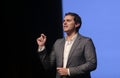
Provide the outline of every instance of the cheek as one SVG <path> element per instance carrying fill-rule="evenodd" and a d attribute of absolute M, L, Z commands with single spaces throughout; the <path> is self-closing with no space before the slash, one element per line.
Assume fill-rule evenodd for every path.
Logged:
<path fill-rule="evenodd" d="M 70 24 L 69 27 L 70 29 L 74 29 L 75 28 L 74 24 Z"/>

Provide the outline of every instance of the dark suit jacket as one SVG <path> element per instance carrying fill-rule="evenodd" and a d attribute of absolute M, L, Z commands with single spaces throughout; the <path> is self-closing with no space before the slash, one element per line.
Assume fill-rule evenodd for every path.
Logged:
<path fill-rule="evenodd" d="M 90 73 L 91 71 L 95 70 L 97 66 L 97 62 L 96 53 L 95 47 L 93 43 L 91 38 L 85 37 L 79 34 L 78 35 L 76 39 L 73 44 L 69 54 L 67 65 L 67 69 L 68 67 L 70 71 L 70 76 L 62 77 L 56 72 L 56 78 L 91 78 Z M 46 56 L 47 52 L 45 48 L 44 52 L 40 52 L 39 54 L 44 67 L 46 70 L 49 69 L 55 68 L 58 67 L 63 67 L 63 55 L 65 42 L 65 38 L 60 39 L 56 40 L 56 41 L 53 47 L 51 54 L 48 56 L 50 57 Z"/>

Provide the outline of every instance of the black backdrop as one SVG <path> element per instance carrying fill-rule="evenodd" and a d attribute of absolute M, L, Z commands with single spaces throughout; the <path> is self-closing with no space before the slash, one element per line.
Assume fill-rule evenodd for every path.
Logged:
<path fill-rule="evenodd" d="M 46 77 L 41 77 L 45 74 L 39 61 L 36 56 L 37 56 L 36 52 L 37 48 L 36 39 L 41 33 L 45 33 L 46 34 L 48 39 L 47 43 L 47 47 L 50 49 L 57 38 L 59 38 L 63 37 L 62 24 L 62 4 L 61 0 L 43 0 L 45 1 L 39 0 L 19 0 L 10 1 L 12 0 L 5 1 L 2 1 L 2 24 L 3 26 L 8 28 L 8 32 L 7 43 L 8 44 L 7 53 L 5 51 L 5 57 L 2 59 L 5 59 L 7 58 L 7 64 L 2 71 L 2 77 L 5 78 L 44 78 Z M 3 65 L 6 64 L 6 61 L 4 60 L 3 61 Z M 48 78 L 50 78 L 49 76 Z M 6 56 L 7 55 L 9 56 Z"/>

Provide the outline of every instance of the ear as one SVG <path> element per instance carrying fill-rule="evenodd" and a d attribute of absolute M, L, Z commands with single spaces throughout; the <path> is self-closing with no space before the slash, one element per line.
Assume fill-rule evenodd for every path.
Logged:
<path fill-rule="evenodd" d="M 80 26 L 79 22 L 78 24 L 77 22 L 75 25 L 76 28 Z"/>

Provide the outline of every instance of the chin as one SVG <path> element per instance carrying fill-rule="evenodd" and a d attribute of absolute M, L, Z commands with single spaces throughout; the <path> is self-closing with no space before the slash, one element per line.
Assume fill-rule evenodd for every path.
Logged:
<path fill-rule="evenodd" d="M 69 32 L 66 30 L 64 30 L 64 32 Z"/>
<path fill-rule="evenodd" d="M 64 31 L 66 33 L 70 33 L 68 31 Z"/>
<path fill-rule="evenodd" d="M 65 29 L 64 28 L 64 32 L 67 32 L 69 30 Z"/>

